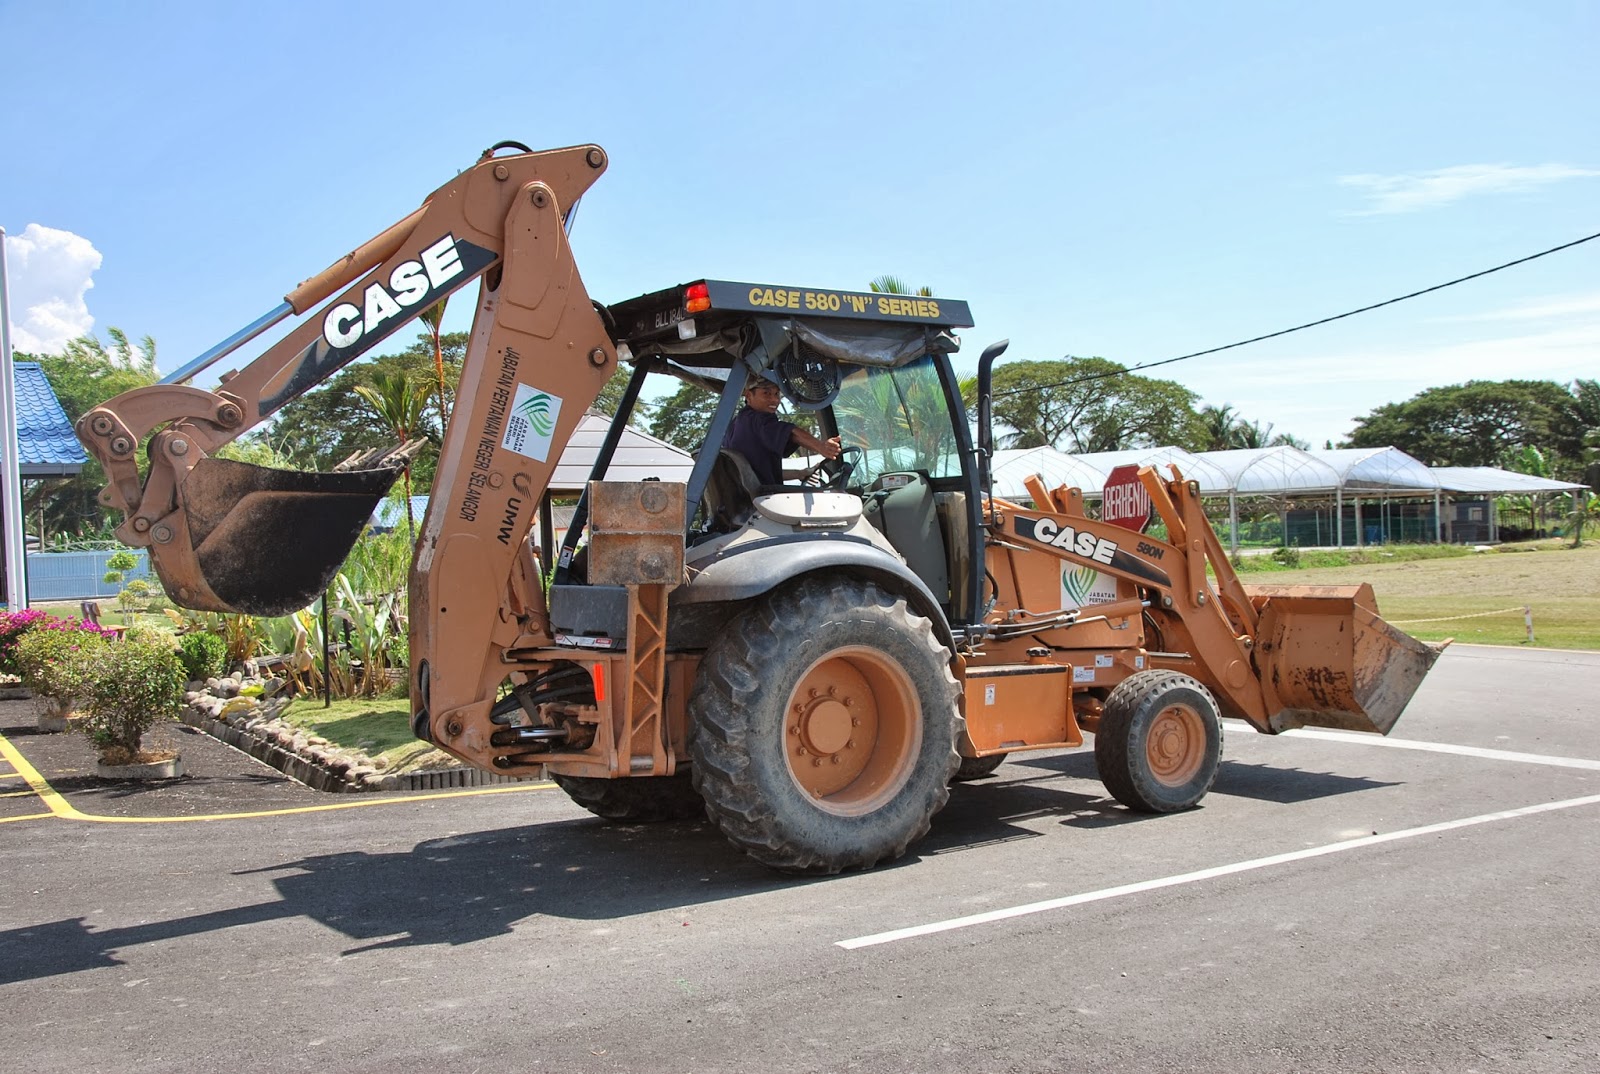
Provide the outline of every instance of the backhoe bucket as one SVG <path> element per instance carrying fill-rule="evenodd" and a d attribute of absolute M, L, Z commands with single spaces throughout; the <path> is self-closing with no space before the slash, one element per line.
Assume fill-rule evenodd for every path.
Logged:
<path fill-rule="evenodd" d="M 1314 726 L 1387 734 L 1444 647 L 1424 644 L 1385 622 L 1376 612 L 1376 601 L 1370 584 L 1348 586 L 1282 586 L 1248 585 L 1244 587 L 1261 618 L 1253 657 L 1271 698 L 1274 692 L 1282 708 L 1269 719 L 1274 730 Z"/>
<path fill-rule="evenodd" d="M 266 616 L 284 615 L 308 606 L 326 589 L 400 471 L 394 468 L 320 473 L 272 469 L 209 456 L 196 464 L 178 489 L 178 500 L 186 518 L 193 559 L 163 553 L 162 544 L 152 544 L 152 560 L 167 592 L 182 606 Z M 199 578 L 185 577 L 198 567 Z"/>

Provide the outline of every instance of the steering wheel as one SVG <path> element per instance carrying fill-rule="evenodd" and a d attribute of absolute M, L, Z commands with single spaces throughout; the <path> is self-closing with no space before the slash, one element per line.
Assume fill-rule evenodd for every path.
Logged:
<path fill-rule="evenodd" d="M 859 457 L 864 453 L 861 447 L 852 445 L 841 448 L 840 455 L 837 459 L 826 459 L 820 462 L 805 479 L 804 483 L 813 487 L 828 490 L 842 490 L 847 487 L 848 481 L 859 463 Z M 847 460 L 850 455 L 856 456 L 856 460 Z"/>

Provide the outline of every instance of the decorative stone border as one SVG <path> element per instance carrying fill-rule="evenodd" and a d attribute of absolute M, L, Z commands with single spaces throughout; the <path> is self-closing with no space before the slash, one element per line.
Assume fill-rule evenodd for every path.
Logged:
<path fill-rule="evenodd" d="M 382 792 L 463 788 L 526 782 L 526 777 L 501 776 L 466 767 L 396 774 L 381 770 L 365 753 L 336 745 L 290 724 L 280 717 L 291 701 L 277 693 L 285 685 L 283 679 L 255 677 L 247 671 L 191 685 L 180 720 L 232 746 L 316 790 L 331 792 Z M 262 698 L 240 696 L 240 689 L 252 685 L 262 686 Z"/>

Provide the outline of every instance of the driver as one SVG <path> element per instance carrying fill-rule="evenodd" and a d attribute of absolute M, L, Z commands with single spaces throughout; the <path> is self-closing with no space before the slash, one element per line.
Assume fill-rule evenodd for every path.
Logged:
<path fill-rule="evenodd" d="M 781 399 L 779 387 L 767 370 L 746 384 L 743 394 L 745 405 L 732 420 L 721 447 L 738 452 L 746 458 L 760 483 L 764 485 L 781 484 L 785 478 L 799 479 L 808 473 L 804 469 L 783 471 L 780 460 L 800 448 L 833 461 L 842 453 L 839 438 L 821 439 L 790 422 L 780 420 L 776 415 Z"/>

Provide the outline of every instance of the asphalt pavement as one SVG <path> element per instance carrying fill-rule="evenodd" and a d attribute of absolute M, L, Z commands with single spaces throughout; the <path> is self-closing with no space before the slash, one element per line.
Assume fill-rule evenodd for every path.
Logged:
<path fill-rule="evenodd" d="M 35 1071 L 344 1071 L 865 1071 L 1594 1072 L 1600 1056 L 1600 654 L 1460 647 L 1447 651 L 1388 739 L 1312 730 L 1269 738 L 1230 723 L 1218 783 L 1199 810 L 1167 817 L 1137 817 L 1106 798 L 1087 750 L 1018 756 L 986 781 L 957 787 L 929 837 L 893 867 L 811 881 L 777 876 L 738 855 L 708 825 L 608 826 L 543 784 L 396 796 L 320 795 L 210 739 L 174 727 L 193 777 L 162 788 L 99 784 L 83 741 L 31 734 L 19 702 L 0 708 L 0 1014 L 7 1069 Z"/>

